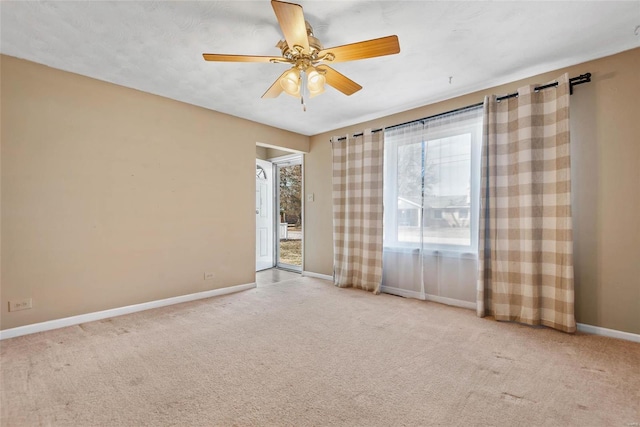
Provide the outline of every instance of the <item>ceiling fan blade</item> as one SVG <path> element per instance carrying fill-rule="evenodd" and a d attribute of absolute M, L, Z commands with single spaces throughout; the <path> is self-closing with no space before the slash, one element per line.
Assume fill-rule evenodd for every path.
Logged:
<path fill-rule="evenodd" d="M 286 70 L 284 73 L 279 76 L 267 91 L 263 94 L 261 98 L 275 98 L 279 96 L 283 91 L 283 89 L 280 83 L 280 80 L 291 70 Z"/>
<path fill-rule="evenodd" d="M 332 63 L 363 59 L 388 55 L 400 53 L 399 38 L 395 35 L 335 47 L 322 50 L 318 54 L 319 57 L 330 53 L 336 57 L 331 61 Z"/>
<path fill-rule="evenodd" d="M 280 60 L 283 59 L 278 57 L 264 56 L 237 55 L 216 54 L 203 53 L 203 58 L 207 61 L 232 62 L 271 62 L 271 60 Z"/>
<path fill-rule="evenodd" d="M 305 54 L 310 52 L 306 26 L 303 12 L 303 8 L 299 5 L 276 0 L 272 0 L 271 3 L 284 36 L 290 49 L 294 49 L 294 46 L 301 46 Z"/>
<path fill-rule="evenodd" d="M 348 96 L 349 96 L 363 88 L 361 86 L 327 65 L 322 64 L 317 66 L 316 69 L 321 71 L 324 75 L 326 80 L 326 83 L 341 92 Z"/>

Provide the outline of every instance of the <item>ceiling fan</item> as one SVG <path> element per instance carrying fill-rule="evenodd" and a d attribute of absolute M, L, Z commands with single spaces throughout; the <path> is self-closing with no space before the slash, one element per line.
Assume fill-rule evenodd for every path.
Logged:
<path fill-rule="evenodd" d="M 305 92 L 313 97 L 324 92 L 325 83 L 348 96 L 362 89 L 360 85 L 327 65 L 327 63 L 336 63 L 395 54 L 400 52 L 398 37 L 394 35 L 325 49 L 314 35 L 311 25 L 304 19 L 303 10 L 300 5 L 276 0 L 272 0 L 271 3 L 285 39 L 278 42 L 276 46 L 281 50 L 281 57 L 267 56 L 233 55 L 204 53 L 205 61 L 238 62 L 266 62 L 291 64 L 292 67 L 283 73 L 262 96 L 262 98 L 275 98 L 283 92 L 300 99 L 304 107 Z"/>

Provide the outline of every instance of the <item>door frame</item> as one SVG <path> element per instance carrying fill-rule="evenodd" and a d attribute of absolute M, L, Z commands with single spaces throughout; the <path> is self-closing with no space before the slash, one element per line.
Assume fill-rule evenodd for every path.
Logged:
<path fill-rule="evenodd" d="M 305 208 L 304 185 L 304 155 L 301 153 L 294 153 L 294 154 L 277 157 L 268 160 L 274 164 L 273 182 L 274 188 L 274 217 L 274 251 L 275 267 L 296 272 L 302 272 L 304 265 L 304 234 L 305 227 L 304 212 Z M 280 243 L 279 233 L 280 215 L 279 210 L 280 202 L 279 167 L 284 166 L 297 165 L 298 163 L 301 167 L 301 192 L 300 196 L 301 200 L 301 265 L 299 266 L 280 262 Z"/>

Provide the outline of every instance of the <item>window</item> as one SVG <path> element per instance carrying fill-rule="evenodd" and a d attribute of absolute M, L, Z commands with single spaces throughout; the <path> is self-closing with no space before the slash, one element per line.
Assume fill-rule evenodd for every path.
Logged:
<path fill-rule="evenodd" d="M 256 178 L 263 180 L 266 180 L 267 178 L 266 171 L 259 165 L 257 165 L 256 168 Z"/>
<path fill-rule="evenodd" d="M 391 129 L 385 131 L 385 248 L 407 248 L 412 249 L 417 247 L 464 252 L 476 252 L 479 190 L 479 168 L 482 122 L 482 106 Z"/>

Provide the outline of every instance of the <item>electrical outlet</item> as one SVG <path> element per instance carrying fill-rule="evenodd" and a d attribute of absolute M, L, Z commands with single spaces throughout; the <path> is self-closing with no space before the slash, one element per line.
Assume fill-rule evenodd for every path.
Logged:
<path fill-rule="evenodd" d="M 314 193 L 310 193 L 308 194 L 307 195 L 306 200 L 309 202 L 313 202 L 314 200 Z"/>
<path fill-rule="evenodd" d="M 204 275 L 204 280 L 209 280 L 213 279 L 215 274 L 212 272 L 205 272 Z"/>
<path fill-rule="evenodd" d="M 23 298 L 25 299 L 21 299 L 9 301 L 9 312 L 24 310 L 33 308 L 32 307 L 32 299 L 30 298 Z"/>

